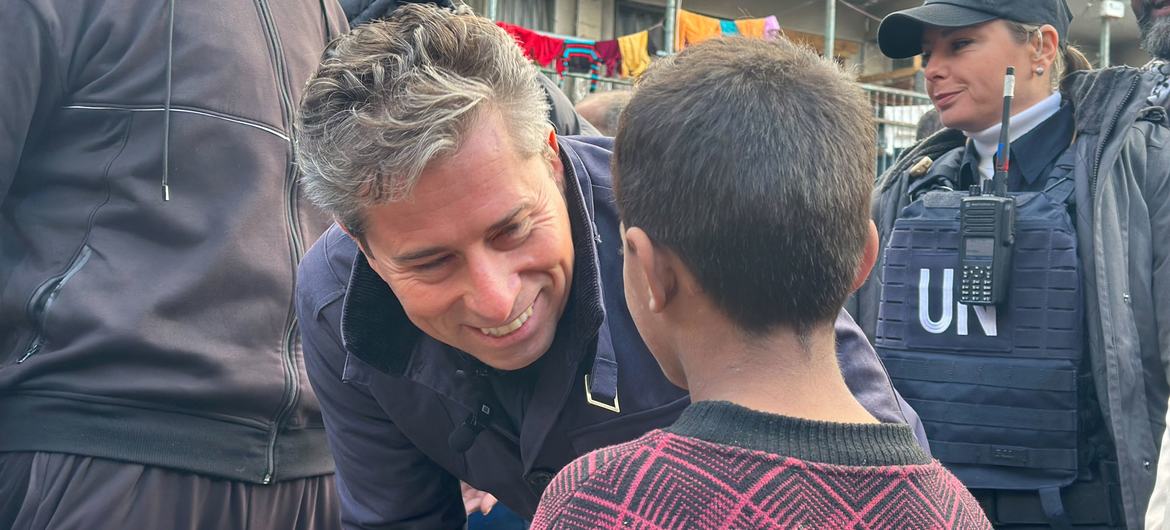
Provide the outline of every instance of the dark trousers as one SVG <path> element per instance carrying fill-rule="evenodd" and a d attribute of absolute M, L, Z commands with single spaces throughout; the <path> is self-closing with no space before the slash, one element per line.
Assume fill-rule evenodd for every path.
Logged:
<path fill-rule="evenodd" d="M 468 518 L 467 530 L 527 530 L 530 524 L 501 503 L 499 503 L 486 515 L 478 513 L 471 514 Z"/>
<path fill-rule="evenodd" d="M 340 530 L 339 506 L 332 474 L 263 485 L 213 478 L 170 469 L 68 454 L 17 452 L 0 454 L 0 529 L 25 530 L 114 530 L 137 529 L 198 530 Z"/>

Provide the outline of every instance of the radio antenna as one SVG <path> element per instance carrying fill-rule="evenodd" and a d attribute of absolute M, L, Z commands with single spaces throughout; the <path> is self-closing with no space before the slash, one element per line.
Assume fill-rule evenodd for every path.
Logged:
<path fill-rule="evenodd" d="M 1014 96 L 1015 80 L 1015 67 L 1008 66 L 1006 71 L 1004 82 L 1003 108 L 1002 121 L 996 158 L 996 167 L 992 181 L 994 195 L 1004 198 L 1007 194 L 1007 182 L 1010 154 L 1010 140 L 1009 132 L 1012 101 Z"/>

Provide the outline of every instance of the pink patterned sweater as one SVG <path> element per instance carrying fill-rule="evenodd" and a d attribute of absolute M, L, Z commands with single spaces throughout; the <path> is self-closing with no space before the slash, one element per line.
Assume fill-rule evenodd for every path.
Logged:
<path fill-rule="evenodd" d="M 974 498 L 953 475 L 919 449 L 908 426 L 887 424 L 866 425 L 819 422 L 762 413 L 725 402 L 699 402 L 688 408 L 673 427 L 653 431 L 634 441 L 589 453 L 564 468 L 545 491 L 531 529 L 774 529 L 809 528 L 988 529 L 992 528 Z"/>

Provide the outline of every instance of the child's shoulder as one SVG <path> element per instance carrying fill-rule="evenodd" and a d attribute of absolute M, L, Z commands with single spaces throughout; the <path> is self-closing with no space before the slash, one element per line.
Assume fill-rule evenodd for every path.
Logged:
<path fill-rule="evenodd" d="M 595 450 L 579 457 L 560 471 L 546 490 L 542 501 L 561 489 L 573 490 L 593 478 L 602 478 L 601 475 L 608 476 L 616 472 L 620 473 L 624 463 L 640 454 L 644 449 L 651 449 L 670 442 L 676 436 L 661 430 L 655 430 L 631 441 Z"/>
<path fill-rule="evenodd" d="M 539 507 L 531 526 L 533 530 L 551 527 L 569 507 L 575 495 L 594 484 L 611 484 L 621 480 L 622 475 L 637 468 L 633 463 L 648 451 L 672 442 L 677 436 L 662 430 L 654 430 L 632 441 L 595 450 L 579 457 L 563 468 L 550 483 L 543 493 Z"/>

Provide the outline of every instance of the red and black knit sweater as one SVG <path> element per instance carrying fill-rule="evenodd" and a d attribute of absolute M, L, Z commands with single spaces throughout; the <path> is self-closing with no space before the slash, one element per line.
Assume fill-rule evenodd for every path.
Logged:
<path fill-rule="evenodd" d="M 531 529 L 738 529 L 841 528 L 988 529 L 992 528 L 975 500 L 957 479 L 918 447 L 909 426 L 886 424 L 845 424 L 811 421 L 758 412 L 726 402 L 701 402 L 691 405 L 671 428 L 653 431 L 632 442 L 588 453 L 562 470 L 544 493 Z"/>

